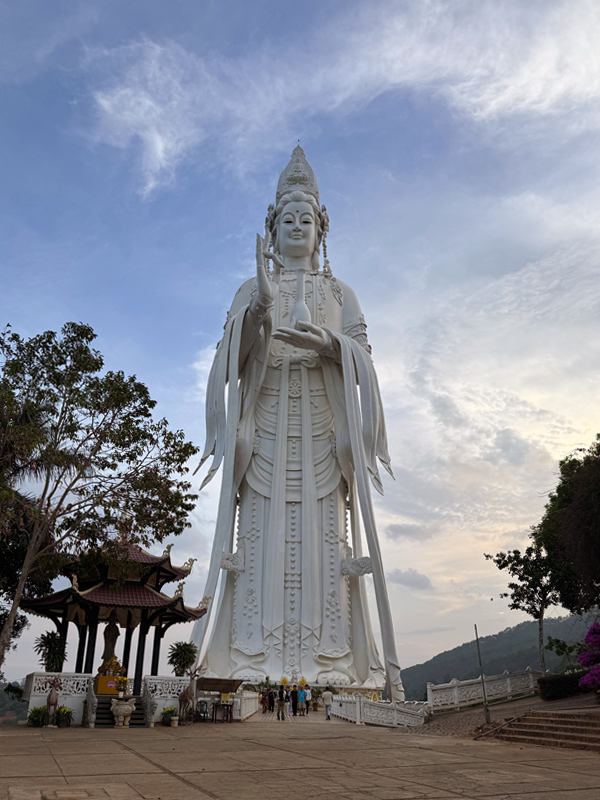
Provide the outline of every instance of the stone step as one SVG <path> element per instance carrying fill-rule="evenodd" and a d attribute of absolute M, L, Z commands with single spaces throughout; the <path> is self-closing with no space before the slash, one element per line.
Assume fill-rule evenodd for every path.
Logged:
<path fill-rule="evenodd" d="M 522 744 L 566 748 L 564 749 L 586 750 L 596 752 L 600 752 L 600 743 L 591 743 L 586 741 L 582 741 L 558 739 L 546 738 L 542 736 L 531 736 L 512 733 L 506 729 L 496 735 L 500 740 L 516 744 Z"/>
<path fill-rule="evenodd" d="M 112 696 L 99 696 L 97 705 L 95 727 L 114 727 L 114 718 L 111 709 Z M 141 697 L 136 697 L 136 708 L 130 719 L 129 727 L 145 727 L 144 713 L 141 703 Z"/>
<path fill-rule="evenodd" d="M 591 722 L 581 721 L 576 721 L 542 720 L 528 717 L 511 723 L 511 726 L 517 728 L 525 725 L 542 729 L 561 731 L 585 731 L 591 733 L 596 733 L 600 734 L 600 724 L 596 724 Z"/>
<path fill-rule="evenodd" d="M 574 730 L 570 731 L 556 730 L 548 728 L 541 728 L 523 724 L 505 729 L 511 734 L 522 735 L 535 738 L 546 738 L 555 740 L 576 741 L 585 741 L 591 743 L 600 743 L 600 733 L 592 734 L 586 731 L 580 731 Z M 504 731 L 500 731 L 498 735 L 502 737 Z"/>

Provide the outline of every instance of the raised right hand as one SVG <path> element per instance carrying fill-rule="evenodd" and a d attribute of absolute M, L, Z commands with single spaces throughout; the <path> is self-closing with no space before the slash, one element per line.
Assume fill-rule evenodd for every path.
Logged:
<path fill-rule="evenodd" d="M 272 255 L 268 251 L 270 236 L 267 232 L 265 239 L 257 233 L 256 246 L 256 254 L 257 274 L 258 300 L 261 305 L 266 306 L 270 305 L 273 301 L 275 293 L 274 287 L 269 280 L 267 272 L 265 259 Z"/>

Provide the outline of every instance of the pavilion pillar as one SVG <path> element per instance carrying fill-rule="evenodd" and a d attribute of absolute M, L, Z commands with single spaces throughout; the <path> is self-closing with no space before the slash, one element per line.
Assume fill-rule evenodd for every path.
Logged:
<path fill-rule="evenodd" d="M 76 659 L 75 672 L 78 673 L 82 673 L 83 669 L 85 650 L 88 626 L 85 624 L 77 624 L 79 639 Z"/>
<path fill-rule="evenodd" d="M 98 626 L 99 608 L 93 608 L 90 613 L 87 650 L 86 654 L 84 670 L 86 674 L 92 674 L 94 667 L 94 661 L 96 641 Z"/>
<path fill-rule="evenodd" d="M 68 630 L 68 625 L 67 612 L 65 611 L 63 618 L 59 627 L 59 634 L 64 645 L 64 651 L 66 654 L 66 649 Z M 60 664 L 59 672 L 62 672 L 64 667 L 64 657 Z"/>
<path fill-rule="evenodd" d="M 134 630 L 131 611 L 127 611 L 127 625 L 125 633 L 124 647 L 122 661 L 122 666 L 125 675 L 127 675 L 130 656 L 132 638 Z"/>
<path fill-rule="evenodd" d="M 148 632 L 148 609 L 143 609 L 141 616 L 141 621 L 139 627 L 139 634 L 134 677 L 134 683 L 133 694 L 138 697 L 141 693 L 141 688 L 146 637 Z"/>
<path fill-rule="evenodd" d="M 155 628 L 151 668 L 150 674 L 154 676 L 158 675 L 160 647 L 164 631 L 162 627 L 159 623 Z"/>

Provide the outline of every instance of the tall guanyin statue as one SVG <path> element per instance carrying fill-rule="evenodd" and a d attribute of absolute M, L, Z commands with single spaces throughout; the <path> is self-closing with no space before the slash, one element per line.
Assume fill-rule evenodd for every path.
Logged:
<path fill-rule="evenodd" d="M 222 466 L 223 472 L 215 535 L 204 600 L 209 612 L 195 624 L 192 640 L 201 649 L 208 629 L 211 636 L 201 661 L 202 675 L 256 682 L 267 675 L 276 681 L 285 675 L 293 684 L 303 675 L 310 684 L 387 689 L 389 699 L 404 700 L 391 616 L 369 485 L 383 492 L 377 460 L 391 473 L 382 405 L 363 315 L 354 291 L 331 273 L 326 245 L 329 220 L 325 206 L 321 206 L 316 176 L 299 145 L 278 181 L 275 205 L 269 206 L 264 237 L 256 236 L 257 276 L 241 285 L 232 303 L 208 380 L 206 407 L 206 445 L 201 463 L 213 456 L 204 487 Z M 378 655 L 369 616 L 364 575 L 372 572 L 382 634 L 384 665 Z M 369 555 L 363 555 L 362 527 Z"/>

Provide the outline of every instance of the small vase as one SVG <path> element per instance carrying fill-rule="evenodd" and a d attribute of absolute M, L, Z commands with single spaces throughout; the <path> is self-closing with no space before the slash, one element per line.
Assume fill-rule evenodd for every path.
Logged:
<path fill-rule="evenodd" d="M 171 727 L 178 727 L 178 721 L 179 723 L 178 717 L 172 717 L 170 723 Z"/>
<path fill-rule="evenodd" d="M 118 694 L 119 698 L 123 698 L 124 694 L 124 692 L 123 691 L 119 691 Z"/>

